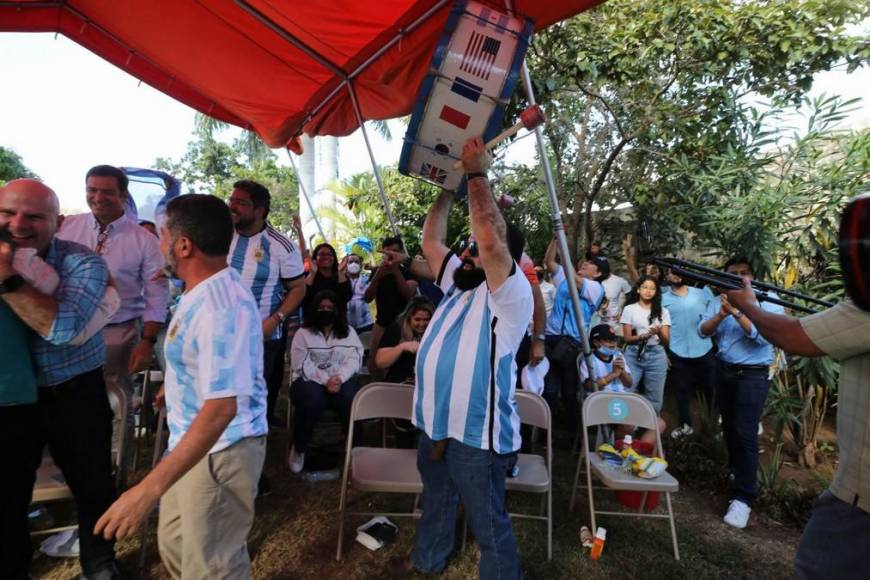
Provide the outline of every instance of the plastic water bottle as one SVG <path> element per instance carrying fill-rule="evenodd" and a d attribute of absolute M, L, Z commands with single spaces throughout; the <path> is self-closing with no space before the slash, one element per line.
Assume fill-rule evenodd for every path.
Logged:
<path fill-rule="evenodd" d="M 308 482 L 314 483 L 322 481 L 332 481 L 338 479 L 340 475 L 339 469 L 329 469 L 327 470 L 321 470 L 306 472 L 303 475 L 303 479 Z"/>
<path fill-rule="evenodd" d="M 590 529 L 586 526 L 581 526 L 580 532 L 581 548 L 592 548 L 594 541 L 594 537 L 592 534 Z"/>
<path fill-rule="evenodd" d="M 602 527 L 598 527 L 592 547 L 590 554 L 590 559 L 594 561 L 598 560 L 602 553 L 604 546 L 606 538 L 606 529 Z"/>
<path fill-rule="evenodd" d="M 630 434 L 626 434 L 623 439 L 623 450 L 628 449 L 632 449 L 633 445 L 633 439 L 631 435 Z"/>

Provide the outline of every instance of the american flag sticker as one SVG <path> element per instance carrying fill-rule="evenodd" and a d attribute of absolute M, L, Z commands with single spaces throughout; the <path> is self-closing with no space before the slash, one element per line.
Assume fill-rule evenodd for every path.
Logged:
<path fill-rule="evenodd" d="M 461 129 L 466 129 L 470 121 L 470 116 L 462 112 L 447 105 L 444 105 L 439 116 L 439 118 Z"/>
<path fill-rule="evenodd" d="M 423 163 L 421 167 L 420 175 L 428 179 L 437 183 L 442 184 L 445 182 L 448 172 L 440 168 L 429 163 Z"/>
<path fill-rule="evenodd" d="M 485 80 L 488 80 L 501 45 L 501 41 L 473 30 L 466 48 L 459 68 L 462 71 Z"/>
<path fill-rule="evenodd" d="M 456 77 L 451 87 L 451 91 L 473 102 L 478 102 L 483 90 L 483 88 L 460 77 Z"/>

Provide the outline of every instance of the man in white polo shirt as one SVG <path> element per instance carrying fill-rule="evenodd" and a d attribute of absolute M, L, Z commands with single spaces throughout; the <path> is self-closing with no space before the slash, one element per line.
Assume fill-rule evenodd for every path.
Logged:
<path fill-rule="evenodd" d="M 416 461 L 423 481 L 422 516 L 419 522 L 411 561 L 395 562 L 394 573 L 409 572 L 412 567 L 426 573 L 441 573 L 453 548 L 457 506 L 461 497 L 472 531 L 481 548 L 480 578 L 522 578 L 514 535 L 504 504 L 506 474 L 513 468 L 521 442 L 519 417 L 515 399 L 516 370 L 515 355 L 532 318 L 533 300 L 529 282 L 515 262 L 521 257 L 524 241 L 521 233 L 506 224 L 492 196 L 485 173 L 489 161 L 482 139 L 474 138 L 464 144 L 462 158 L 468 180 L 468 198 L 472 235 L 463 245 L 458 256 L 445 245 L 447 218 L 453 194 L 442 190 L 429 212 L 424 225 L 422 247 L 428 263 L 439 270 L 436 282 L 445 293 L 422 339 L 417 353 L 413 422 L 422 432 Z"/>
<path fill-rule="evenodd" d="M 254 516 L 254 501 L 265 456 L 267 426 L 266 415 L 266 391 L 262 370 L 263 348 L 261 319 L 258 306 L 236 272 L 226 264 L 233 231 L 231 212 L 218 198 L 206 195 L 187 195 L 174 199 L 167 207 L 167 220 L 162 232 L 161 249 L 173 276 L 185 281 L 186 290 L 170 323 L 165 345 L 167 366 L 165 387 L 170 433 L 168 454 L 140 483 L 123 494 L 97 522 L 96 533 L 120 539 L 136 531 L 160 499 L 159 545 L 162 561 L 173 578 L 202 578 L 227 579 L 250 578 L 250 563 L 246 542 Z"/>

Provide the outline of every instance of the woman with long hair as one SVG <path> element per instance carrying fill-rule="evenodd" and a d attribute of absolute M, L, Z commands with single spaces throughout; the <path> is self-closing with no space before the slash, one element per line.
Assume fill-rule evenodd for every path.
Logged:
<path fill-rule="evenodd" d="M 419 296 L 413 298 L 399 317 L 385 332 L 374 355 L 377 368 L 387 371 L 385 377 L 388 382 L 411 383 L 415 381 L 415 368 L 416 352 L 423 334 L 428 326 L 435 309 L 434 305 L 431 300 L 425 297 Z"/>
<path fill-rule="evenodd" d="M 302 471 L 308 444 L 314 429 L 327 407 L 332 407 L 339 413 L 345 432 L 348 428 L 352 401 L 358 389 L 356 376 L 360 368 L 363 352 L 363 347 L 354 329 L 349 326 L 346 314 L 346 305 L 332 290 L 317 292 L 313 299 L 311 307 L 305 312 L 304 323 L 294 336 L 291 349 L 292 377 L 290 395 L 295 411 L 294 441 L 288 460 L 291 471 L 296 474 Z"/>
<path fill-rule="evenodd" d="M 353 289 L 346 275 L 346 259 L 339 263 L 336 251 L 329 243 L 321 243 L 315 247 L 312 253 L 311 268 L 305 279 L 306 293 L 301 305 L 304 319 L 314 303 L 314 299 L 321 291 L 328 290 L 333 291 L 336 295 L 337 300 L 343 303 L 343 309 L 347 311 L 347 305 L 353 294 Z M 316 304 L 313 309 L 317 309 Z"/>
<path fill-rule="evenodd" d="M 629 366 L 633 381 L 632 389 L 636 390 L 643 379 L 644 385 L 644 396 L 651 402 L 657 413 L 661 410 L 668 365 L 667 355 L 665 349 L 669 341 L 671 320 L 668 310 L 662 306 L 662 292 L 657 277 L 645 275 L 640 277 L 634 289 L 629 293 L 620 319 L 623 329 L 623 337 L 626 344 L 625 359 Z"/>

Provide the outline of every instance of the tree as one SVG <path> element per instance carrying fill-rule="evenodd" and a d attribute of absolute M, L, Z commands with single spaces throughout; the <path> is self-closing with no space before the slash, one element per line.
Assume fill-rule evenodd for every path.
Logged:
<path fill-rule="evenodd" d="M 755 128 L 744 151 L 730 150 L 711 158 L 706 170 L 698 174 L 690 163 L 683 167 L 682 181 L 687 184 L 685 207 L 674 207 L 676 214 L 692 213 L 697 219 L 695 233 L 702 242 L 719 256 L 747 255 L 758 275 L 789 289 L 832 301 L 840 301 L 845 295 L 837 257 L 840 214 L 848 200 L 865 191 L 870 180 L 870 131 L 843 131 L 838 124 L 856 107 L 856 101 L 844 101 L 835 97 L 821 97 L 804 103 L 808 111 L 805 130 L 793 132 L 787 128 L 768 129 L 763 122 Z M 771 406 L 779 421 L 778 436 L 787 428 L 798 449 L 800 464 L 811 467 L 815 465 L 817 437 L 837 382 L 838 365 L 829 358 L 808 359 L 794 356 L 778 374 Z M 766 124 L 777 123 L 777 111 L 773 111 Z M 710 191 L 720 192 L 718 196 L 708 196 Z"/>
<path fill-rule="evenodd" d="M 868 16 L 868 3 L 820 0 L 794 0 L 747 2 L 732 0 L 705 0 L 629 2 L 615 0 L 556 25 L 539 35 L 528 53 L 536 91 L 550 118 L 546 128 L 557 177 L 557 188 L 573 252 L 590 243 L 594 234 L 589 216 L 593 203 L 609 208 L 622 201 L 633 201 L 641 213 L 660 215 L 672 202 L 681 200 L 685 184 L 672 169 L 679 163 L 703 170 L 713 157 L 727 150 L 743 150 L 755 119 L 749 97 L 763 97 L 778 105 L 797 104 L 811 87 L 813 74 L 844 62 L 850 69 L 864 64 L 870 54 L 870 41 L 846 34 L 847 26 Z"/>
<path fill-rule="evenodd" d="M 156 167 L 179 177 L 188 186 L 188 192 L 204 191 L 225 199 L 229 197 L 234 182 L 241 179 L 252 179 L 266 186 L 270 190 L 272 201 L 269 222 L 278 229 L 285 232 L 292 230 L 292 215 L 298 212 L 297 179 L 291 168 L 279 166 L 275 154 L 265 146 L 254 133 L 245 131 L 230 144 L 217 139 L 216 135 L 228 128 L 227 124 L 197 113 L 192 139 L 188 144 L 187 151 L 179 161 L 159 157 L 155 162 Z"/>
<path fill-rule="evenodd" d="M 25 166 L 21 157 L 11 149 L 0 146 L 0 186 L 11 180 L 21 178 L 38 178 L 38 176 Z"/>

